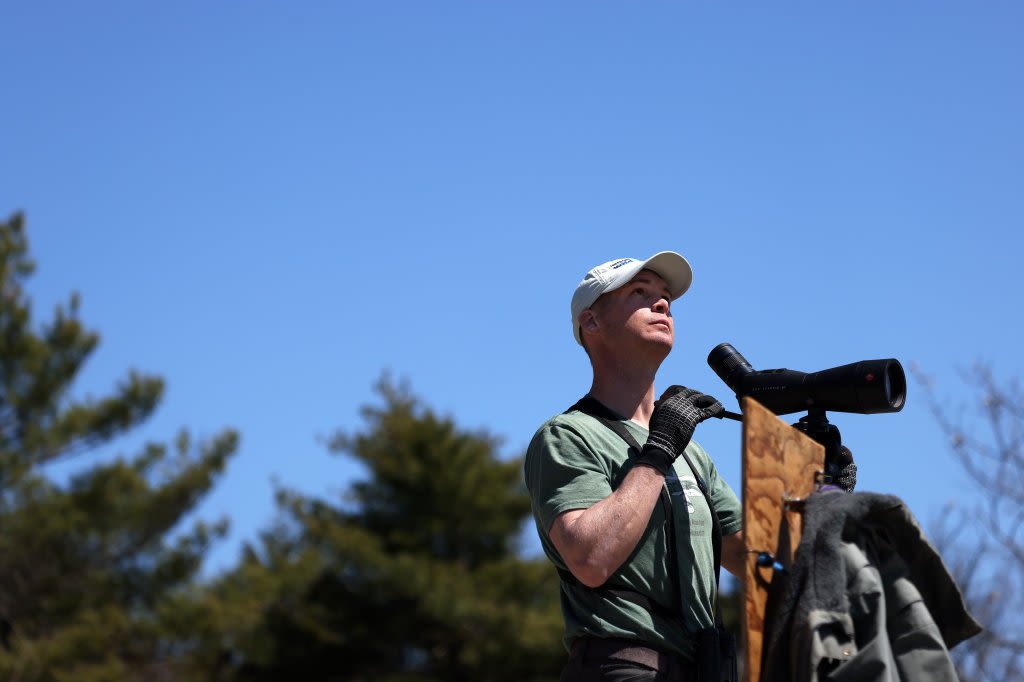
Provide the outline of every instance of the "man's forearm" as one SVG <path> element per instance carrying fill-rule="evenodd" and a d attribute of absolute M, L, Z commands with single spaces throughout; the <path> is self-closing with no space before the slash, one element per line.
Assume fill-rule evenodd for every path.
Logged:
<path fill-rule="evenodd" d="M 637 466 L 629 472 L 619 487 L 608 497 L 587 509 L 567 512 L 557 518 L 551 529 L 551 538 L 559 552 L 576 578 L 589 587 L 600 586 L 621 566 L 633 551 L 645 531 L 664 484 L 664 477 L 651 467 Z"/>
<path fill-rule="evenodd" d="M 747 553 L 742 530 L 733 534 L 722 537 L 722 554 L 721 561 L 723 567 L 735 576 L 742 579 L 745 575 L 745 565 Z"/>

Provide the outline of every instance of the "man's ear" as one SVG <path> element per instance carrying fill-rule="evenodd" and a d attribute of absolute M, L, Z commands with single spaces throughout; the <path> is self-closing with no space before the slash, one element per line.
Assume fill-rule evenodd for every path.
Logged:
<path fill-rule="evenodd" d="M 581 312 L 579 319 L 581 329 L 590 332 L 596 332 L 600 326 L 592 309 L 588 308 Z"/>

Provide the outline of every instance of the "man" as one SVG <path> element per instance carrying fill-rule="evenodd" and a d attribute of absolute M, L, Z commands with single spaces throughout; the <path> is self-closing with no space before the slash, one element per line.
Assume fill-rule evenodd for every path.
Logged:
<path fill-rule="evenodd" d="M 717 593 L 712 533 L 717 526 L 721 535 L 721 564 L 738 575 L 744 562 L 740 503 L 703 449 L 690 438 L 698 423 L 724 410 L 716 400 L 680 386 L 671 387 L 655 403 L 655 374 L 676 340 L 670 304 L 687 290 L 693 278 L 689 263 L 676 252 L 661 252 L 646 260 L 619 259 L 594 267 L 578 285 L 571 304 L 573 334 L 590 358 L 594 379 L 586 399 L 542 425 L 528 447 L 524 470 L 542 546 L 561 576 L 561 606 L 565 623 L 565 644 L 571 653 L 561 680 L 695 680 L 698 632 L 714 626 Z M 706 500 L 713 502 L 717 524 Z"/>

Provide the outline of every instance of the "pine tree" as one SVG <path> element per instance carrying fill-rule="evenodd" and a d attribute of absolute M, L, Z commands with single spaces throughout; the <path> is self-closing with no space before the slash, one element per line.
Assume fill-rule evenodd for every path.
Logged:
<path fill-rule="evenodd" d="M 242 565 L 215 588 L 220 605 L 207 603 L 195 619 L 207 623 L 214 612 L 223 620 L 210 626 L 210 636 L 233 630 L 229 655 L 235 679 L 254 682 L 285 679 L 326 680 L 523 680 L 556 678 L 565 659 L 556 573 L 546 560 L 523 560 L 517 546 L 531 507 L 521 481 L 522 458 L 498 458 L 499 441 L 486 433 L 465 431 L 421 404 L 408 390 L 382 378 L 378 388 L 384 407 L 364 407 L 365 430 L 355 435 L 339 434 L 330 444 L 331 451 L 350 454 L 365 467 L 368 477 L 353 484 L 341 501 L 332 502 L 291 492 L 280 492 L 281 524 L 265 533 L 259 546 L 249 547 Z"/>
<path fill-rule="evenodd" d="M 86 682 L 179 679 L 178 662 L 191 634 L 173 615 L 173 605 L 191 585 L 209 543 L 225 532 L 225 521 L 210 526 L 202 523 L 171 537 L 181 521 L 211 487 L 236 447 L 237 435 L 229 431 L 196 446 L 183 431 L 172 448 L 151 443 L 133 457 L 88 464 L 68 482 L 58 482 L 46 476 L 46 464 L 86 456 L 142 423 L 158 407 L 163 391 L 163 380 L 131 371 L 108 397 L 77 399 L 72 392 L 75 379 L 100 340 L 79 321 L 77 295 L 55 310 L 52 318 L 37 327 L 24 287 L 33 270 L 22 215 L 16 214 L 0 225 L 0 614 L 1 618 L 0 679 L 28 682 Z"/>

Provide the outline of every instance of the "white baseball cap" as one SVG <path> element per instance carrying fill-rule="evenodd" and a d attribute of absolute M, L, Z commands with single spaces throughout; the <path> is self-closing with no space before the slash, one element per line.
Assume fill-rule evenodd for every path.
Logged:
<path fill-rule="evenodd" d="M 690 287 L 692 280 L 692 269 L 684 257 L 672 251 L 662 251 L 643 261 L 630 258 L 622 258 L 606 262 L 590 270 L 578 285 L 572 298 L 571 307 L 573 334 L 577 342 L 582 345 L 579 326 L 579 317 L 582 312 L 590 307 L 602 294 L 618 289 L 632 280 L 642 269 L 652 270 L 666 281 L 673 301 L 680 297 Z"/>

